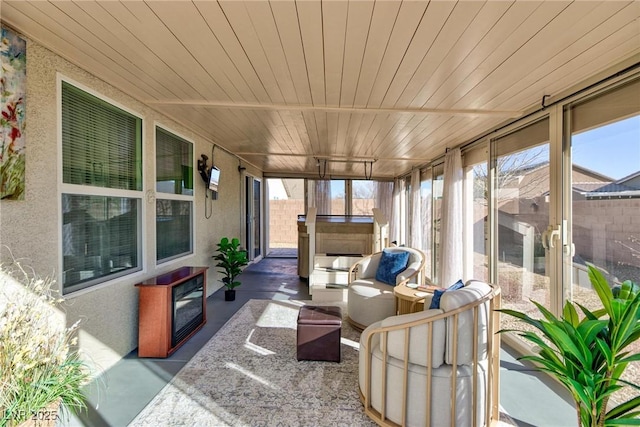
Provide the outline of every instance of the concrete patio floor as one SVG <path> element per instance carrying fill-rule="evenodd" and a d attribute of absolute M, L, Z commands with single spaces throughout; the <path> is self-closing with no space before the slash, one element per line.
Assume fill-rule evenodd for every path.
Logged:
<path fill-rule="evenodd" d="M 137 351 L 133 351 L 105 373 L 93 384 L 88 387 L 90 407 L 87 412 L 71 419 L 68 424 L 72 426 L 105 426 L 126 427 L 148 403 L 248 299 L 283 299 L 310 300 L 307 284 L 297 276 L 297 259 L 284 257 L 268 257 L 248 267 L 241 276 L 242 285 L 237 289 L 235 302 L 225 302 L 223 289 L 217 291 L 207 299 L 207 324 L 178 350 L 167 359 L 148 359 L 138 358 Z M 566 427 L 576 425 L 574 409 L 566 393 L 558 384 L 529 366 L 518 361 L 510 348 L 501 349 L 501 407 L 518 426 Z M 158 425 L 167 425 L 158 420 Z"/>

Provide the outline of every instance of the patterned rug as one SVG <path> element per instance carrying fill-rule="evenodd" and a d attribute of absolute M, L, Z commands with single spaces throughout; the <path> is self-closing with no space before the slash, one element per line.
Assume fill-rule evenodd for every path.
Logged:
<path fill-rule="evenodd" d="M 365 414 L 358 396 L 358 348 L 359 333 L 343 320 L 342 335 L 342 363 L 303 361 L 296 361 L 296 320 L 302 301 L 250 300 L 230 319 L 136 418 L 130 426 L 181 425 L 204 426 L 376 426 Z M 347 315 L 345 306 L 342 315 Z"/>
<path fill-rule="evenodd" d="M 360 334 L 344 320 L 342 324 L 342 363 L 305 361 L 296 361 L 296 324 L 299 308 L 310 301 L 250 300 L 220 329 L 133 421 L 130 426 L 266 426 L 376 426 L 365 414 L 358 393 L 358 344 Z M 518 425 L 501 411 L 499 427 Z M 325 305 L 340 305 L 346 318 L 346 303 L 328 303 Z"/>

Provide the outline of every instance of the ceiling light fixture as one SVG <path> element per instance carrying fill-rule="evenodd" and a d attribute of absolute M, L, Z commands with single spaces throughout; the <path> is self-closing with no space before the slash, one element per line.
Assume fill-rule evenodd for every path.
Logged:
<path fill-rule="evenodd" d="M 318 175 L 320 179 L 325 179 L 327 167 L 327 163 L 331 162 L 342 163 L 362 163 L 364 166 L 364 175 L 366 180 L 372 179 L 373 165 L 378 159 L 355 158 L 342 158 L 320 157 L 313 157 L 316 161 L 316 165 L 318 168 Z"/>

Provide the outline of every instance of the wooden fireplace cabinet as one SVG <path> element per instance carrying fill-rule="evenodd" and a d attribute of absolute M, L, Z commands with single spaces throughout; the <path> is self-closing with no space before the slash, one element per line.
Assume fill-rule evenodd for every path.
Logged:
<path fill-rule="evenodd" d="M 182 267 L 161 275 L 153 277 L 135 285 L 139 290 L 139 324 L 138 357 L 146 357 L 167 358 L 206 324 L 206 271 L 209 267 Z M 196 279 L 200 274 L 203 280 L 202 301 L 202 318 L 187 335 L 177 341 L 173 338 L 174 306 L 173 289 L 178 286 L 192 279 Z"/>

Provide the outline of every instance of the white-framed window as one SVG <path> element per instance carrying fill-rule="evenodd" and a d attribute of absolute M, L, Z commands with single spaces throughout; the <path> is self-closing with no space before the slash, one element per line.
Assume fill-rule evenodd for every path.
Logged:
<path fill-rule="evenodd" d="M 142 189 L 142 119 L 137 116 L 62 79 L 60 87 L 61 103 L 62 181 L 61 187 L 62 231 L 62 286 L 65 295 L 142 269 L 141 229 Z"/>
<path fill-rule="evenodd" d="M 156 263 L 163 263 L 193 253 L 193 241 L 194 169 L 194 156 L 193 143 L 156 125 L 155 130 L 156 153 Z"/>

